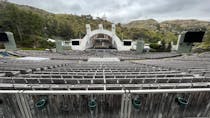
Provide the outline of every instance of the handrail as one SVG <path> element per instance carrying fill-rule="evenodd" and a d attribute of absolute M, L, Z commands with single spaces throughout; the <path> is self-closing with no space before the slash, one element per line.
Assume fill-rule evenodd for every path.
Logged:
<path fill-rule="evenodd" d="M 198 92 L 210 92 L 210 88 L 188 88 L 186 89 L 155 89 L 137 90 L 0 90 L 0 94 L 13 94 L 17 93 L 30 94 L 35 94 L 39 95 L 48 94 L 58 95 L 69 94 L 79 94 L 83 95 L 90 94 L 122 94 L 126 93 L 137 94 L 142 94 L 159 93 L 181 93 Z"/>

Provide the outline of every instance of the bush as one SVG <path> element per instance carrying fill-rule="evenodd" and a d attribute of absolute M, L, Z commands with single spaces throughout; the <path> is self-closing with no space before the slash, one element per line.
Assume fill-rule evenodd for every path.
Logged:
<path fill-rule="evenodd" d="M 55 43 L 50 42 L 46 41 L 48 40 L 42 39 L 38 41 L 39 44 L 39 48 L 45 48 L 50 49 L 55 47 Z"/>
<path fill-rule="evenodd" d="M 170 52 L 171 51 L 171 47 L 170 42 L 167 47 L 165 43 L 166 42 L 162 42 L 162 45 L 160 45 L 156 43 L 154 43 L 150 44 L 150 48 L 154 49 L 153 50 L 153 51 L 160 52 Z"/>
<path fill-rule="evenodd" d="M 55 47 L 55 44 L 51 42 L 49 42 L 44 38 L 39 36 L 33 35 L 25 35 L 26 38 L 23 39 L 20 44 L 22 48 L 30 48 L 39 49 L 39 48 L 43 49 L 50 48 L 48 49 L 53 48 Z"/>
<path fill-rule="evenodd" d="M 157 50 L 161 48 L 161 45 L 160 45 L 156 43 L 152 43 L 151 45 L 150 43 L 150 48 L 155 49 Z"/>

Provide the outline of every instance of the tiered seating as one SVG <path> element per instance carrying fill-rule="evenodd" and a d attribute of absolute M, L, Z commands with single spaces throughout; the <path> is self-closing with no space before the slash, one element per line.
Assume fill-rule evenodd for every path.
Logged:
<path fill-rule="evenodd" d="M 119 90 L 126 89 L 130 90 L 134 89 L 147 89 L 154 88 L 152 89 L 177 88 L 181 87 L 190 88 L 203 86 L 201 87 L 207 87 L 209 79 L 201 76 L 197 76 L 176 70 L 177 71 L 158 67 L 143 65 L 145 64 L 139 64 L 124 62 L 125 63 L 120 62 L 110 63 L 112 62 L 98 63 L 94 62 L 94 63 L 83 62 L 81 63 L 72 63 L 68 65 L 60 67 L 45 70 L 41 70 L 28 74 L 21 74 L 16 77 L 5 77 L 1 78 L 2 83 L 0 87 L 4 88 L 4 83 L 6 88 L 9 84 L 10 86 L 17 87 L 16 89 L 24 89 L 24 87 L 28 88 L 40 89 L 40 85 L 46 89 L 74 89 L 81 90 L 79 89 L 86 90 L 91 89 L 98 90 L 96 89 L 103 90 L 105 89 L 110 90 Z"/>
<path fill-rule="evenodd" d="M 44 51 L 30 53 L 26 51 L 24 55 L 32 56 L 49 57 L 53 60 L 37 61 L 33 61 L 10 59 L 4 59 L 0 60 L 0 87 L 1 91 L 0 96 L 0 117 L 7 118 L 65 118 L 69 117 L 76 118 L 114 118 L 125 117 L 138 118 L 141 117 L 161 118 L 206 117 L 210 117 L 209 106 L 209 99 L 210 95 L 208 91 L 210 84 L 210 77 L 206 74 L 209 69 L 209 63 L 208 54 L 188 56 L 165 59 L 158 59 L 156 58 L 170 57 L 175 55 L 169 53 L 137 55 L 131 52 L 126 54 L 112 50 L 107 51 L 103 50 L 89 50 L 85 52 L 66 52 L 66 55 L 61 54 L 42 52 Z M 123 59 L 144 59 L 148 58 L 154 60 L 142 60 L 133 62 L 129 61 L 104 62 L 84 61 L 86 58 L 93 57 L 117 57 Z M 11 75 L 6 74 L 6 72 L 13 72 L 30 69 L 33 71 L 26 73 L 19 73 Z"/>
<path fill-rule="evenodd" d="M 210 57 L 209 59 L 210 55 L 209 53 L 204 53 L 199 55 L 197 54 L 189 56 L 185 56 L 173 59 L 169 59 L 157 60 L 153 61 L 149 60 L 142 61 L 142 63 L 147 64 L 153 65 L 160 66 L 167 68 L 171 68 L 187 72 L 195 74 L 203 75 L 209 77 L 210 77 Z"/>
<path fill-rule="evenodd" d="M 21 51 L 15 52 L 22 55 L 31 56 L 37 56 L 46 57 L 54 59 L 59 59 L 64 60 L 62 59 L 81 60 L 86 60 L 91 57 L 117 57 L 121 59 L 121 60 L 125 60 L 142 59 L 158 59 L 163 58 L 174 57 L 181 56 L 180 54 L 167 52 L 161 53 L 154 53 L 136 54 L 135 52 L 129 51 L 118 52 L 118 51 L 111 49 L 92 49 L 88 49 L 90 50 L 82 51 L 67 51 L 63 54 L 56 53 L 45 51 Z"/>
<path fill-rule="evenodd" d="M 171 57 L 169 58 L 173 57 L 177 57 L 182 55 L 179 55 L 181 54 L 168 52 L 157 53 L 153 53 L 137 54 L 136 52 L 132 51 L 125 51 L 121 52 L 115 51 L 111 51 L 113 52 L 109 52 L 116 56 L 122 59 L 122 60 L 126 60 L 141 59 L 157 59 L 166 58 Z"/>
<path fill-rule="evenodd" d="M 68 61 L 50 60 L 39 61 L 27 60 L 21 60 L 8 58 L 6 59 L 1 59 L 0 62 L 0 72 L 3 73 L 8 73 L 5 75 L 11 75 L 11 76 L 15 74 L 22 73 L 29 73 L 33 71 L 41 70 L 45 70 L 49 68 L 53 68 L 54 67 L 67 65 L 68 63 L 72 63 Z"/>

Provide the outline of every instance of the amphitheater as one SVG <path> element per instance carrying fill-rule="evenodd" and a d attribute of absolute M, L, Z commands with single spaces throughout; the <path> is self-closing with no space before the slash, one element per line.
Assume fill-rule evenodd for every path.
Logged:
<path fill-rule="evenodd" d="M 168 118 L 197 117 L 210 117 L 209 109 L 210 105 L 209 83 L 210 77 L 210 53 L 206 53 L 186 55 L 181 55 L 177 53 L 150 53 L 137 55 L 133 52 L 119 52 L 115 50 L 98 50 L 76 51 L 69 51 L 64 54 L 52 53 L 44 51 L 24 51 L 19 50 L 9 54 L 24 56 L 17 58 L 5 57 L 0 59 L 0 83 L 1 92 L 0 101 L 0 116 L 3 118 L 65 118 L 70 117 L 75 118 L 79 117 L 83 118 L 135 118 L 140 117 Z M 102 58 L 108 61 L 97 61 L 97 58 Z M 90 58 L 96 58 L 96 59 L 91 61 Z M 28 59 L 24 57 L 30 57 Z"/>
<path fill-rule="evenodd" d="M 115 49 L 87 49 L 83 51 L 69 50 L 61 53 L 46 51 L 31 51 L 21 50 L 1 52 L 0 63 L 0 118 L 140 118 L 192 118 L 199 117 L 205 118 L 210 117 L 210 66 L 210 52 L 200 53 L 190 53 L 186 54 L 175 52 L 168 52 L 144 53 L 140 54 L 135 51 L 119 51 Z"/>

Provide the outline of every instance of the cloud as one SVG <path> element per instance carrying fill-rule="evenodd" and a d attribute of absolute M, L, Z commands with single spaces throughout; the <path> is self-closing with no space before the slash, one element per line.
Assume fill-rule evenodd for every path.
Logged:
<path fill-rule="evenodd" d="M 124 23 L 136 19 L 145 19 L 152 18 L 162 21 L 160 20 L 177 19 L 193 19 L 210 20 L 210 13 L 209 15 L 210 10 L 209 3 L 210 5 L 210 0 L 154 0 L 146 0 L 148 1 L 142 0 L 8 0 L 11 2 L 15 2 L 13 3 L 28 5 L 36 7 L 55 13 L 60 13 L 79 14 L 77 15 L 86 14 L 90 14 L 95 17 L 101 17 L 105 14 L 108 19 L 109 20 L 115 22 L 115 23 L 120 22 Z"/>

